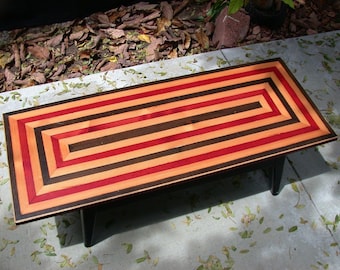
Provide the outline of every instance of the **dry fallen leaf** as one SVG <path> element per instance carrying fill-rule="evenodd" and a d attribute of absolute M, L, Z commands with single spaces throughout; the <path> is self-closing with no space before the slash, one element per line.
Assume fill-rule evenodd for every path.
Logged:
<path fill-rule="evenodd" d="M 66 68 L 66 65 L 65 64 L 62 64 L 58 65 L 58 66 L 56 70 L 51 76 L 52 78 L 55 77 L 56 77 L 63 73 Z"/>
<path fill-rule="evenodd" d="M 101 68 L 100 69 L 101 72 L 112 70 L 117 69 L 119 66 L 120 65 L 116 63 L 118 62 L 109 62 L 106 64 Z"/>
<path fill-rule="evenodd" d="M 5 52 L 0 51 L 0 66 L 1 68 L 5 68 L 6 64 L 10 63 L 13 59 L 13 57 L 11 57 L 11 53 Z"/>
<path fill-rule="evenodd" d="M 105 24 L 110 24 L 110 20 L 108 16 L 106 14 L 102 13 L 98 13 L 94 15 L 96 15 L 96 18 L 100 23 Z"/>
<path fill-rule="evenodd" d="M 89 59 L 91 58 L 91 54 L 92 50 L 86 49 L 88 50 L 83 50 L 79 52 L 79 59 Z"/>
<path fill-rule="evenodd" d="M 169 20 L 172 20 L 173 18 L 173 9 L 171 5 L 167 2 L 166 1 L 162 1 L 160 4 L 160 6 L 162 13 L 163 17 Z"/>
<path fill-rule="evenodd" d="M 16 77 L 8 68 L 6 68 L 4 74 L 6 79 L 6 83 L 9 84 L 13 83 Z"/>
<path fill-rule="evenodd" d="M 209 48 L 209 38 L 206 34 L 202 28 L 201 28 L 197 30 L 195 34 L 198 41 L 202 48 L 207 49 Z"/>
<path fill-rule="evenodd" d="M 54 47 L 59 45 L 63 40 L 64 34 L 60 34 L 56 36 L 55 36 L 50 39 L 46 41 L 46 45 L 49 47 Z"/>
<path fill-rule="evenodd" d="M 125 34 L 124 30 L 120 29 L 108 28 L 110 29 L 106 29 L 106 31 L 105 31 L 108 36 L 113 39 L 117 39 L 122 37 L 126 35 Z"/>
<path fill-rule="evenodd" d="M 183 31 L 184 39 L 184 43 L 183 41 L 184 45 L 184 48 L 187 49 L 190 47 L 191 43 L 191 38 L 190 34 L 186 31 Z"/>
<path fill-rule="evenodd" d="M 146 61 L 150 62 L 156 60 L 157 60 L 158 56 L 158 48 L 163 42 L 163 38 L 159 38 L 151 37 L 150 43 L 146 48 Z"/>
<path fill-rule="evenodd" d="M 140 34 L 139 36 L 138 34 L 138 39 L 141 41 L 148 42 L 146 43 L 151 43 L 150 36 L 145 34 Z"/>
<path fill-rule="evenodd" d="M 157 6 L 157 4 L 155 4 L 144 2 L 140 2 L 136 3 L 133 7 L 135 10 L 143 11 L 147 11 L 155 9 Z"/>
<path fill-rule="evenodd" d="M 46 79 L 44 74 L 40 72 L 36 72 L 32 73 L 31 77 L 32 79 L 40 84 L 42 84 L 46 82 Z"/>
<path fill-rule="evenodd" d="M 83 36 L 85 33 L 84 31 L 77 31 L 79 32 L 71 33 L 69 37 L 69 38 L 71 41 L 76 40 L 80 40 Z"/>
<path fill-rule="evenodd" d="M 30 53 L 35 57 L 39 59 L 46 60 L 49 58 L 50 54 L 49 49 L 41 46 L 35 45 L 31 46 L 30 45 L 27 49 L 29 53 Z"/>
<path fill-rule="evenodd" d="M 166 31 L 166 27 L 167 28 L 171 25 L 171 21 L 169 19 L 162 17 L 163 18 L 158 18 L 157 21 L 157 31 L 156 35 L 158 35 L 163 32 Z"/>
<path fill-rule="evenodd" d="M 170 58 L 171 59 L 179 57 L 178 56 L 177 49 L 175 48 L 169 53 L 168 58 Z"/>

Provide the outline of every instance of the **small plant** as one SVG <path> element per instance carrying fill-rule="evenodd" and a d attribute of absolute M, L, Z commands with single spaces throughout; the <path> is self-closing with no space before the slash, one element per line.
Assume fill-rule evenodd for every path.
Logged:
<path fill-rule="evenodd" d="M 213 4 L 208 12 L 208 16 L 213 20 L 214 20 L 224 7 L 228 6 L 228 14 L 230 15 L 235 13 L 241 9 L 241 8 L 245 7 L 250 3 L 251 3 L 256 7 L 262 10 L 278 10 L 281 8 L 281 4 L 283 3 L 287 5 L 291 8 L 294 8 L 294 0 L 216 0 L 214 4 Z"/>

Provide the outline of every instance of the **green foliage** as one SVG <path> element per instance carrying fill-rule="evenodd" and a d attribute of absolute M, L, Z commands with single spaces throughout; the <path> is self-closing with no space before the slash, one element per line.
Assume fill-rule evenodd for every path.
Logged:
<path fill-rule="evenodd" d="M 207 14 L 208 16 L 211 20 L 215 20 L 216 18 L 224 8 L 226 6 L 228 6 L 228 14 L 231 15 L 239 11 L 241 8 L 246 6 L 251 0 L 216 0 L 212 5 L 210 9 Z M 294 9 L 294 0 L 281 0 L 283 3 Z"/>
<path fill-rule="evenodd" d="M 283 0 L 281 1 L 289 6 L 289 7 L 294 9 L 295 8 L 294 4 L 294 0 Z"/>
<path fill-rule="evenodd" d="M 239 10 L 244 6 L 246 5 L 247 1 L 245 0 L 230 0 L 228 8 L 228 12 L 229 14 L 233 14 L 237 12 Z"/>
<path fill-rule="evenodd" d="M 227 4 L 227 1 L 225 0 L 216 0 L 212 5 L 210 9 L 208 10 L 207 15 L 210 19 L 214 21 L 216 18 L 224 8 Z"/>

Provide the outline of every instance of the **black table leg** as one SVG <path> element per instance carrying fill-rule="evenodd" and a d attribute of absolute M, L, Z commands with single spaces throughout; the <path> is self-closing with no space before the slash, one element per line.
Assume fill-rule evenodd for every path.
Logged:
<path fill-rule="evenodd" d="M 271 183 L 271 192 L 273 195 L 277 195 L 279 194 L 281 181 L 284 165 L 286 156 L 281 156 L 283 157 L 279 157 L 273 160 L 273 162 L 272 166 L 270 170 L 270 175 L 269 175 Z"/>
<path fill-rule="evenodd" d="M 96 213 L 96 209 L 93 207 L 88 207 L 80 210 L 83 239 L 85 247 L 89 247 L 92 246 L 92 241 L 95 223 Z"/>

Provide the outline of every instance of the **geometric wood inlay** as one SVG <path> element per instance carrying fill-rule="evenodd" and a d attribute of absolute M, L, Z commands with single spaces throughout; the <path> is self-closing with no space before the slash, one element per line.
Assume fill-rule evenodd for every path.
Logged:
<path fill-rule="evenodd" d="M 86 206 L 151 189 L 272 158 L 305 148 L 335 140 L 337 137 L 281 59 L 274 59 L 159 81 L 58 102 L 4 114 L 15 218 L 18 223 Z"/>

